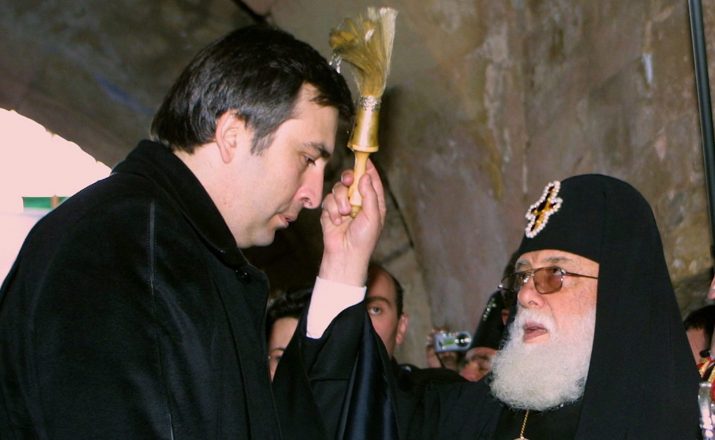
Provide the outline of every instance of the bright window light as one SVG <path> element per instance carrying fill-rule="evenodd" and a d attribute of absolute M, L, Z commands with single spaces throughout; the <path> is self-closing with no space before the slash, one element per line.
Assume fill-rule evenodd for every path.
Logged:
<path fill-rule="evenodd" d="M 77 145 L 49 132 L 41 125 L 13 111 L 0 109 L 0 130 L 3 134 L 3 141 L 0 146 L 0 281 L 5 279 L 27 234 L 36 221 L 49 211 L 49 207 L 70 196 L 86 186 L 109 175 L 110 168 L 96 160 L 85 152 Z"/>

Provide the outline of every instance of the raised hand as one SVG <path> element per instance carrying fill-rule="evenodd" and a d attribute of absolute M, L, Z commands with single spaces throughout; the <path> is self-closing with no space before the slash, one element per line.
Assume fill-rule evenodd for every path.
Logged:
<path fill-rule="evenodd" d="M 353 219 L 351 215 L 351 207 L 348 197 L 348 190 L 353 181 L 353 170 L 347 170 L 342 173 L 340 181 L 335 184 L 331 192 L 325 198 L 322 205 L 321 223 L 323 231 L 324 251 L 319 276 L 324 279 L 359 286 L 365 284 L 368 263 L 375 248 L 385 221 L 386 209 L 383 186 L 377 170 L 370 160 L 366 172 L 358 183 L 358 190 L 362 198 L 362 209 Z"/>

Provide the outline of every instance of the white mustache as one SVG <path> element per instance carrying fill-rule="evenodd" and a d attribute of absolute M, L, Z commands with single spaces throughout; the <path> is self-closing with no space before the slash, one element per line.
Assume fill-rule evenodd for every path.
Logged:
<path fill-rule="evenodd" d="M 523 336 L 524 328 L 528 323 L 537 324 L 545 328 L 549 333 L 553 333 L 556 329 L 556 325 L 552 316 L 532 309 L 528 309 L 519 307 L 511 329 L 513 333 L 519 333 L 519 336 Z"/>

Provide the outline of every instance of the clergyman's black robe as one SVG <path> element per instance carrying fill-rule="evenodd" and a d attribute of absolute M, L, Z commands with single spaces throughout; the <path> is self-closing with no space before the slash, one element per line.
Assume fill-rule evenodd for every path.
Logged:
<path fill-rule="evenodd" d="M 534 440 L 567 438 L 581 440 L 627 439 L 632 440 L 679 440 L 699 438 L 697 396 L 699 379 L 688 345 L 666 265 L 659 233 L 650 206 L 634 188 L 620 180 L 598 175 L 584 175 L 562 181 L 558 196 L 563 199 L 561 210 L 551 215 L 548 226 L 534 238 L 524 238 L 517 254 L 543 249 L 558 249 L 587 257 L 599 263 L 595 334 L 585 391 L 578 405 L 538 415 L 526 429 L 524 437 Z M 491 395 L 486 381 L 464 384 L 435 385 L 427 389 L 420 399 L 420 408 L 411 419 L 398 421 L 400 439 L 515 439 L 524 417 L 514 414 Z M 394 386 L 394 378 L 384 353 L 368 346 L 377 342 L 372 338 L 363 338 L 361 342 L 345 343 L 365 334 L 366 318 L 354 306 L 337 317 L 322 339 L 331 341 L 321 352 L 322 357 L 339 356 L 347 366 L 359 351 L 358 363 L 373 365 L 373 385 L 383 385 L 373 395 L 384 404 L 376 422 L 392 419 L 388 412 L 400 405 Z M 325 381 L 312 381 L 321 387 L 316 396 L 325 402 L 314 407 L 323 414 L 330 405 Z M 370 425 L 371 419 L 354 407 L 342 406 L 348 417 L 365 418 L 364 423 Z M 355 385 L 348 381 L 349 373 L 344 373 L 339 385 L 349 389 Z M 380 361 L 365 362 L 365 357 L 380 356 Z M 562 429 L 562 424 L 568 432 L 556 433 L 552 429 Z"/>

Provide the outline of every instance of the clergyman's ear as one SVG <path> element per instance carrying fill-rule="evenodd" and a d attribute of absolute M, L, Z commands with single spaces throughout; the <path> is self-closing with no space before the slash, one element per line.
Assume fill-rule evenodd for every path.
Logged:
<path fill-rule="evenodd" d="M 231 162 L 238 152 L 240 148 L 251 148 L 252 131 L 247 126 L 244 119 L 231 111 L 225 111 L 216 121 L 215 140 L 219 150 L 223 162 L 227 163 Z"/>

